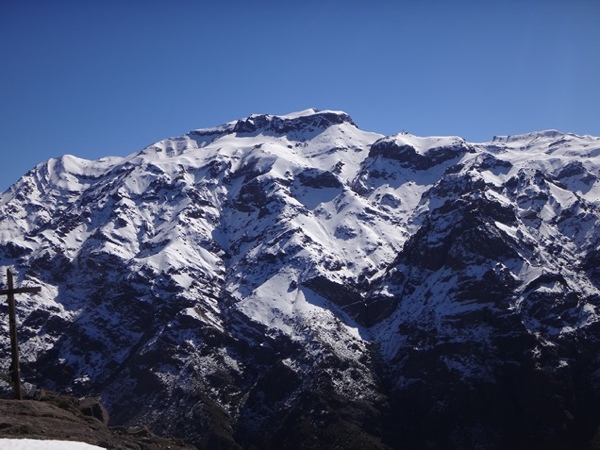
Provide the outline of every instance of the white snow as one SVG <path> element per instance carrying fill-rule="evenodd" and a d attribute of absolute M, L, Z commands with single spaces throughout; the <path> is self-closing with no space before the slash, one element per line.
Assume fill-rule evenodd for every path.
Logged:
<path fill-rule="evenodd" d="M 400 146 L 403 145 L 408 145 L 414 148 L 418 154 L 425 155 L 427 151 L 433 148 L 444 147 L 451 147 L 456 145 L 465 143 L 464 139 L 457 136 L 441 136 L 421 137 L 405 133 L 400 133 L 391 137 L 396 144 Z"/>
<path fill-rule="evenodd" d="M 291 113 L 285 115 L 279 116 L 286 119 L 295 119 L 300 117 L 309 116 L 317 114 L 327 113 L 340 114 L 346 114 L 342 111 L 324 110 L 318 110 L 314 108 L 310 108 L 308 109 Z"/>
<path fill-rule="evenodd" d="M 69 441 L 51 440 L 16 439 L 0 439 L 0 450 L 88 450 L 103 449 L 102 447 L 80 442 Z"/>

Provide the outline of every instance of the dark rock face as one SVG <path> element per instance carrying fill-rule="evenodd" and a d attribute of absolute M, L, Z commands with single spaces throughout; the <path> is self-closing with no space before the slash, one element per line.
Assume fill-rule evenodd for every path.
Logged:
<path fill-rule="evenodd" d="M 369 321 L 367 315 L 367 305 L 359 291 L 349 286 L 345 286 L 334 282 L 323 276 L 320 276 L 306 280 L 303 284 L 330 301 L 352 316 L 360 323 L 365 324 Z"/>
<path fill-rule="evenodd" d="M 298 177 L 302 185 L 310 187 L 319 189 L 324 188 L 334 188 L 341 189 L 343 186 L 339 179 L 331 172 L 319 171 L 315 169 L 307 169 L 298 174 Z"/>
<path fill-rule="evenodd" d="M 417 153 L 416 149 L 409 145 L 399 145 L 393 140 L 383 139 L 374 143 L 370 148 L 369 157 L 373 158 L 378 156 L 393 160 L 398 161 L 402 168 L 418 170 L 426 170 L 445 162 L 452 160 L 465 154 L 470 149 L 465 145 L 460 145 L 444 147 L 436 147 L 428 149 L 424 154 Z"/>
<path fill-rule="evenodd" d="M 399 331 L 406 341 L 397 351 L 389 368 L 390 383 L 395 384 L 391 397 L 400 425 L 397 439 L 410 447 L 453 448 L 474 448 L 483 443 L 488 448 L 519 448 L 529 446 L 540 448 L 568 448 L 588 442 L 597 430 L 599 411 L 580 389 L 584 386 L 598 386 L 594 373 L 598 370 L 598 360 L 590 361 L 589 352 L 599 344 L 591 331 L 595 324 L 584 334 L 559 332 L 566 324 L 576 323 L 584 304 L 595 304 L 597 298 L 590 298 L 563 277 L 559 263 L 525 285 L 514 275 L 514 268 L 546 251 L 555 254 L 552 246 L 542 247 L 503 231 L 528 220 L 528 216 L 519 216 L 516 208 L 494 201 L 476 189 L 461 192 L 460 185 L 433 188 L 427 196 L 459 194 L 459 199 L 446 201 L 426 214 L 419 229 L 408 241 L 388 271 L 384 283 L 395 288 L 400 311 L 407 310 Z M 596 254 L 593 250 L 583 261 L 591 280 L 596 276 Z M 419 304 L 418 312 L 410 311 L 415 301 Z M 592 388 L 591 395 L 595 400 L 599 390 Z M 540 201 L 547 202 L 549 196 L 539 195 Z"/>
<path fill-rule="evenodd" d="M 445 266 L 458 270 L 463 269 L 470 264 L 476 264 L 480 266 L 487 262 L 514 258 L 518 258 L 518 253 L 505 238 L 504 233 L 494 225 L 495 220 L 502 223 L 514 223 L 515 219 L 514 213 L 511 209 L 490 200 L 480 199 L 469 201 L 461 199 L 454 201 L 446 201 L 443 205 L 428 216 L 423 225 L 414 236 L 406 245 L 400 257 L 404 264 L 419 267 L 430 270 L 438 270 Z M 437 238 L 435 242 L 431 242 L 433 236 Z"/>
<path fill-rule="evenodd" d="M 333 125 L 338 125 L 344 123 L 354 124 L 351 118 L 346 113 L 320 112 L 317 111 L 315 114 L 293 118 L 284 118 L 276 116 L 262 115 L 258 115 L 252 116 L 246 119 L 237 121 L 233 129 L 235 133 L 241 134 L 261 132 L 264 133 L 273 133 L 281 135 L 287 135 L 298 132 L 323 130 Z"/>

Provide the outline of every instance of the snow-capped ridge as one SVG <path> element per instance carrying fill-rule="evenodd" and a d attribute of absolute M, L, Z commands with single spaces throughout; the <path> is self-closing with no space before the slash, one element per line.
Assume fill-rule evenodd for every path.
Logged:
<path fill-rule="evenodd" d="M 196 138 L 190 132 L 182 136 L 165 139 L 150 145 L 137 154 L 142 155 L 149 156 L 156 159 L 162 159 L 180 155 L 186 151 L 204 146 L 211 142 L 214 138 L 219 136 L 219 134 L 212 136 L 208 139 L 202 139 L 203 135 L 202 134 L 200 139 Z"/>
<path fill-rule="evenodd" d="M 500 135 L 494 136 L 491 142 L 494 143 L 513 143 L 524 142 L 529 143 L 537 139 L 557 139 L 564 136 L 579 137 L 578 135 L 571 133 L 564 133 L 555 129 L 548 129 L 546 130 L 536 131 L 527 133 L 512 135 Z"/>
<path fill-rule="evenodd" d="M 394 135 L 382 138 L 373 143 L 370 147 L 369 157 L 373 158 L 380 157 L 390 160 L 396 161 L 402 167 L 421 171 L 430 169 L 435 166 L 451 161 L 455 161 L 468 152 L 474 151 L 470 145 L 463 139 L 459 137 L 420 137 L 404 133 Z"/>
<path fill-rule="evenodd" d="M 234 133 L 238 134 L 263 133 L 285 133 L 305 131 L 310 128 L 325 128 L 332 125 L 347 123 L 357 127 L 348 114 L 342 111 L 326 110 L 320 110 L 313 108 L 305 110 L 283 115 L 253 114 L 245 118 L 225 123 L 219 126 L 192 130 L 187 135 L 194 139 L 203 138 L 202 141 L 208 142 L 218 137 Z"/>
<path fill-rule="evenodd" d="M 461 146 L 466 144 L 466 142 L 462 137 L 456 136 L 436 136 L 422 137 L 410 134 L 411 133 L 402 132 L 394 135 L 388 136 L 377 141 L 372 145 L 380 145 L 384 143 L 393 143 L 394 146 L 400 147 L 408 145 L 415 149 L 417 154 L 424 155 L 430 150 L 436 148 Z"/>
<path fill-rule="evenodd" d="M 561 159 L 574 157 L 579 158 L 587 157 L 595 159 L 600 153 L 600 137 L 588 135 L 578 135 L 574 133 L 564 133 L 553 129 L 509 136 L 495 136 L 491 142 L 478 144 L 492 152 L 501 151 L 499 152 L 514 151 L 520 152 L 524 151 L 528 154 L 531 152 L 537 152 L 539 161 L 548 160 L 547 155 L 554 155 Z M 561 161 L 555 161 L 554 165 L 561 165 Z M 527 156 L 524 153 L 522 157 Z"/>
<path fill-rule="evenodd" d="M 301 132 L 309 133 L 328 128 L 329 126 L 347 123 L 356 126 L 348 114 L 343 112 L 326 110 L 327 111 L 319 111 L 315 109 L 311 109 L 283 116 L 255 114 L 245 119 L 239 120 L 234 127 L 233 131 L 238 134 L 255 133 L 274 133 L 278 134 L 303 133 Z"/>
<path fill-rule="evenodd" d="M 209 138 L 214 138 L 220 136 L 226 135 L 232 133 L 237 121 L 231 121 L 221 125 L 191 130 L 186 135 L 191 137 L 195 139 L 198 137 L 206 137 L 205 141 L 209 141 Z"/>

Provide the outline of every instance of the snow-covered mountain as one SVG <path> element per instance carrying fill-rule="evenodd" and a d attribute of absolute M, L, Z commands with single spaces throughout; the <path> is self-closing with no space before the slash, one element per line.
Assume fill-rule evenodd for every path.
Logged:
<path fill-rule="evenodd" d="M 549 131 L 495 138 L 489 143 L 469 143 L 458 137 L 419 137 L 404 133 L 388 137 L 360 130 L 344 112 L 308 110 L 285 116 L 258 115 L 158 142 L 130 156 L 89 161 L 68 155 L 42 163 L 20 179 L 0 198 L 0 269 L 13 268 L 19 285 L 42 285 L 42 294 L 17 297 L 24 381 L 59 390 L 69 387 L 75 395 L 99 394 L 117 424 L 147 423 L 156 431 L 192 438 L 200 448 L 475 448 L 504 448 L 511 445 L 573 445 L 591 441 L 600 419 L 599 311 L 600 301 L 600 138 Z M 8 356 L 7 333 L 2 333 L 2 352 Z"/>

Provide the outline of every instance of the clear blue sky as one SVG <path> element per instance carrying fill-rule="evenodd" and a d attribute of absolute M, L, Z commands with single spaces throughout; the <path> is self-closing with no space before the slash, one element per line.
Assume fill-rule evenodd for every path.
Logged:
<path fill-rule="evenodd" d="M 459 135 L 470 141 L 487 141 L 494 135 L 513 134 L 551 128 L 571 133 L 600 135 L 600 0 L 530 1 L 404 1 L 314 0 L 297 1 L 71 0 L 0 0 L 0 192 L 41 161 L 67 153 L 90 159 L 131 154 L 160 139 L 181 134 L 195 128 L 213 126 L 254 113 L 283 114 L 312 107 L 347 111 L 360 128 L 389 135 L 404 130 L 417 135 Z"/>

